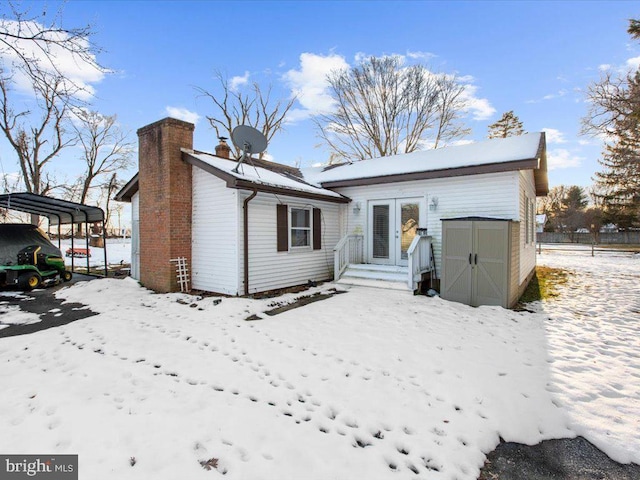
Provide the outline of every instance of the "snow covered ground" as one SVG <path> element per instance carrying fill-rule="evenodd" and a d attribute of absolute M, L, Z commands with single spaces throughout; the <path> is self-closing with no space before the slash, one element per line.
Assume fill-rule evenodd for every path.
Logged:
<path fill-rule="evenodd" d="M 538 258 L 538 264 L 569 270 L 573 272 L 559 299 L 530 306 L 548 315 L 545 325 L 554 398 L 569 412 L 571 429 L 577 434 L 584 436 L 615 460 L 624 463 L 634 462 L 640 464 L 640 255 L 622 252 L 596 252 L 595 257 L 591 257 L 591 249 L 583 246 L 561 246 L 562 250 L 553 251 L 545 250 Z"/>
<path fill-rule="evenodd" d="M 499 439 L 533 444 L 545 439 L 583 435 L 618 461 L 640 463 L 640 257 L 630 255 L 589 257 L 590 253 L 543 252 L 539 263 L 574 271 L 559 300 L 532 305 L 539 313 L 514 312 L 495 307 L 472 308 L 435 298 L 415 297 L 403 292 L 354 287 L 346 293 L 271 317 L 261 313 L 279 303 L 292 301 L 301 294 L 266 300 L 198 298 L 180 294 L 156 295 L 143 289 L 134 281 L 109 279 L 77 284 L 56 294 L 60 297 L 87 304 L 101 315 L 27 336 L 0 339 L 0 453 L 79 453 L 81 479 L 213 478 L 252 479 L 402 478 L 473 479 Z M 327 291 L 332 284 L 306 292 Z M 263 320 L 244 321 L 254 313 Z M 201 462 L 215 467 L 208 472 Z"/>
<path fill-rule="evenodd" d="M 21 292 L 13 291 L 4 291 L 0 290 L 0 330 L 8 327 L 12 325 L 22 325 L 36 323 L 41 321 L 39 316 L 33 313 L 24 311 L 17 306 L 8 304 L 10 303 L 3 299 L 15 298 L 27 300 L 29 297 Z"/>
<path fill-rule="evenodd" d="M 131 262 L 131 238 L 124 239 L 120 238 L 108 238 L 106 242 L 107 248 L 107 263 L 112 265 Z M 104 249 L 96 247 L 89 247 L 90 252 L 89 263 L 91 267 L 104 266 Z M 86 267 L 88 259 L 79 257 L 73 258 L 74 266 L 81 268 Z M 66 250 L 71 247 L 71 240 L 61 240 L 61 250 L 63 255 L 65 255 Z M 86 243 L 85 239 L 74 239 L 74 248 L 78 248 L 82 249 L 86 248 Z M 72 258 L 65 256 L 65 264 L 71 267 Z M 53 243 L 57 248 L 58 244 L 54 239 Z"/>

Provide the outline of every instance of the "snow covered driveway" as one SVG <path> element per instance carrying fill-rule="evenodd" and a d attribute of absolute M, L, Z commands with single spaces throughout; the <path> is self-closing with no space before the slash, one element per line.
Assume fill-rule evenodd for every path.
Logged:
<path fill-rule="evenodd" d="M 129 279 L 92 281 L 57 293 L 70 301 L 82 301 L 100 315 L 57 328 L 26 336 L 0 339 L 0 453 L 78 453 L 81 479 L 213 478 L 256 479 L 381 479 L 392 478 L 475 479 L 487 453 L 502 439 L 527 443 L 582 434 L 619 459 L 640 462 L 639 410 L 638 322 L 628 321 L 635 301 L 628 289 L 637 289 L 637 280 L 618 288 L 628 292 L 620 316 L 603 311 L 599 327 L 592 317 L 571 317 L 573 311 L 557 304 L 540 304 L 541 314 L 519 313 L 492 307 L 475 308 L 399 292 L 355 287 L 347 293 L 272 317 L 262 315 L 272 301 L 226 298 L 216 306 L 213 298 L 199 299 L 178 294 L 153 295 Z M 618 277 L 639 272 L 637 257 L 610 264 Z M 570 283 L 566 290 L 569 301 L 589 310 L 588 302 L 577 300 L 580 284 Z M 590 264 L 567 257 L 573 271 L 588 270 Z M 263 320 L 245 322 L 252 313 L 263 316 Z M 295 299 L 296 294 L 277 298 L 280 303 Z M 552 254 L 544 254 L 543 262 L 552 262 Z"/>
<path fill-rule="evenodd" d="M 584 436 L 615 460 L 624 463 L 640 463 L 640 254 L 599 252 L 592 258 L 590 250 L 577 247 L 572 251 L 544 251 L 538 258 L 539 264 L 568 270 L 572 272 L 558 299 L 535 305 L 535 309 L 546 313 L 549 317 L 545 324 L 549 354 L 553 396 L 570 413 L 570 426 L 576 434 Z"/>

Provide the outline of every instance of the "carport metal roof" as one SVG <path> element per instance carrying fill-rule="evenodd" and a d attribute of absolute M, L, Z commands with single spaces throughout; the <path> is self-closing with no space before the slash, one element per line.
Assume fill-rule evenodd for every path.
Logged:
<path fill-rule="evenodd" d="M 50 225 L 58 225 L 58 234 L 60 225 L 102 222 L 102 235 L 105 242 L 104 255 L 104 262 L 105 278 L 108 274 L 106 243 L 105 215 L 101 208 L 49 197 L 27 192 L 18 193 L 0 194 L 0 208 L 4 208 L 47 217 Z M 85 237 L 86 249 L 89 250 L 89 235 Z M 74 272 L 74 257 L 71 256 L 71 268 Z M 89 256 L 87 256 L 87 273 L 90 269 Z M 74 236 L 71 235 L 71 247 L 74 248 Z M 60 249 L 60 237 L 58 237 L 58 246 Z"/>
<path fill-rule="evenodd" d="M 43 216 L 48 218 L 50 225 L 61 225 L 81 223 L 92 223 L 103 222 L 105 218 L 103 210 L 101 208 L 49 197 L 32 193 L 18 193 L 0 194 L 0 207 Z"/>

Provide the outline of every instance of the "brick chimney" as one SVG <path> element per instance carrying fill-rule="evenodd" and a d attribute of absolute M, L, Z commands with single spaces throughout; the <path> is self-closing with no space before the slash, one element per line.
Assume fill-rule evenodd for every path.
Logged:
<path fill-rule="evenodd" d="M 229 145 L 228 145 L 226 141 L 228 139 L 225 137 L 219 137 L 220 142 L 215 148 L 215 154 L 216 156 L 229 159 L 230 157 L 230 153 L 231 149 Z"/>
<path fill-rule="evenodd" d="M 170 263 L 170 259 L 182 256 L 186 257 L 191 270 L 192 167 L 182 160 L 181 148 L 193 149 L 194 124 L 171 118 L 166 118 L 141 128 L 137 132 L 139 140 L 139 185 L 140 281 L 146 287 L 159 292 L 179 291 L 179 287 L 176 280 L 175 265 Z"/>

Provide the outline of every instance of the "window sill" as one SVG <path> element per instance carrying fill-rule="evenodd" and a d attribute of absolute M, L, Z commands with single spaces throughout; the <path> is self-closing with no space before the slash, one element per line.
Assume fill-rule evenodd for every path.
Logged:
<path fill-rule="evenodd" d="M 312 247 L 311 246 L 297 247 L 290 246 L 288 252 L 291 253 L 301 253 L 313 251 Z"/>

